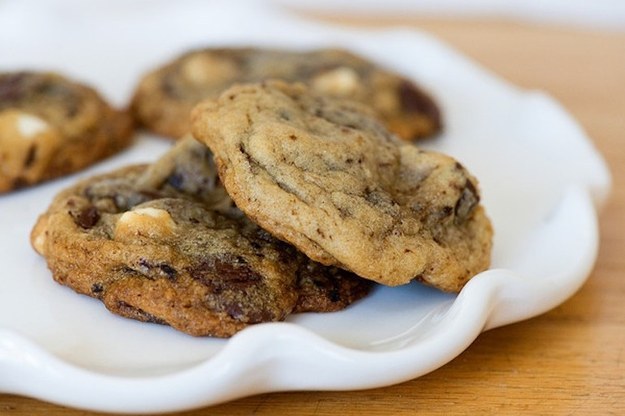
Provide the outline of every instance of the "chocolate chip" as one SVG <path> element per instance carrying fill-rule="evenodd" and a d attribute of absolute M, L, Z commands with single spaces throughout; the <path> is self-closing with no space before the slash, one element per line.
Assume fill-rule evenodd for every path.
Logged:
<path fill-rule="evenodd" d="M 74 220 L 75 224 L 84 229 L 89 229 L 96 225 L 100 218 L 100 214 L 94 206 L 90 205 L 81 209 L 75 210 L 70 210 L 70 214 Z"/>
<path fill-rule="evenodd" d="M 24 168 L 28 168 L 31 167 L 36 157 L 36 153 L 37 147 L 33 145 L 31 145 L 28 151 L 27 156 L 24 162 Z"/>
<path fill-rule="evenodd" d="M 463 188 L 461 195 L 456 204 L 454 210 L 456 216 L 456 220 L 462 221 L 469 217 L 475 207 L 479 202 L 479 196 L 476 189 L 474 184 L 469 180 L 467 179 Z"/>
<path fill-rule="evenodd" d="M 175 280 L 177 273 L 175 269 L 170 266 L 166 264 L 160 264 L 159 267 L 162 272 L 165 273 L 170 280 Z"/>
<path fill-rule="evenodd" d="M 244 317 L 245 315 L 244 311 L 242 309 L 240 304 L 236 303 L 232 303 L 230 304 L 226 304 L 224 307 L 225 311 L 231 318 L 236 319 L 240 319 Z"/>
<path fill-rule="evenodd" d="M 435 221 L 439 221 L 443 220 L 448 217 L 454 212 L 454 208 L 450 206 L 444 206 L 437 211 L 433 213 L 432 217 L 434 217 Z"/>
<path fill-rule="evenodd" d="M 224 311 L 232 318 L 238 320 L 242 320 L 248 323 L 257 323 L 273 321 L 281 317 L 277 315 L 269 310 L 262 309 L 244 309 L 240 303 L 236 302 L 225 302 L 223 306 Z"/>
<path fill-rule="evenodd" d="M 104 289 L 102 284 L 98 283 L 94 283 L 91 287 L 91 292 L 96 295 L 98 295 L 102 293 Z"/>
<path fill-rule="evenodd" d="M 128 316 L 138 320 L 150 323 L 154 323 L 158 324 L 167 325 L 166 321 L 156 316 L 146 312 L 143 310 L 123 301 L 117 301 L 116 306 L 119 313 L 124 316 Z"/>
<path fill-rule="evenodd" d="M 328 292 L 328 297 L 331 302 L 339 302 L 341 299 L 341 295 L 338 289 L 337 288 L 334 288 Z"/>
<path fill-rule="evenodd" d="M 214 257 L 208 258 L 199 264 L 189 269 L 189 273 L 192 277 L 206 286 L 218 289 L 225 289 L 234 287 L 242 289 L 248 287 L 256 285 L 263 280 L 263 277 L 252 269 L 245 260 L 239 256 L 224 255 L 220 257 Z"/>
<path fill-rule="evenodd" d="M 174 172 L 168 177 L 167 182 L 169 185 L 178 190 L 182 190 L 184 182 L 184 177 L 181 173 L 177 172 Z"/>
<path fill-rule="evenodd" d="M 29 76 L 29 74 L 25 72 L 17 72 L 19 73 L 9 74 L 0 78 L 0 103 L 10 103 L 19 100 L 25 93 L 24 85 L 26 80 Z"/>
<path fill-rule="evenodd" d="M 18 177 L 12 180 L 12 187 L 13 189 L 17 189 L 25 187 L 29 184 L 27 180 L 26 182 L 26 179 L 22 177 Z"/>
<path fill-rule="evenodd" d="M 273 321 L 283 319 L 283 316 L 277 315 L 270 310 L 257 309 L 253 310 L 247 311 L 247 322 L 252 323 L 257 323 Z"/>
<path fill-rule="evenodd" d="M 176 81 L 179 75 L 174 72 L 170 73 L 167 73 L 163 78 L 161 82 L 161 89 L 165 95 L 174 98 L 180 98 L 180 92 L 176 85 Z"/>
<path fill-rule="evenodd" d="M 421 282 L 426 282 L 425 277 L 426 276 L 422 273 L 418 273 L 413 279 L 416 281 Z"/>
<path fill-rule="evenodd" d="M 441 123 L 441 117 L 439 109 L 431 98 L 417 88 L 411 82 L 405 81 L 399 85 L 398 92 L 402 109 L 408 112 L 423 114 L 433 121 L 433 122 L 436 127 L 440 127 Z"/>
<path fill-rule="evenodd" d="M 199 264 L 187 270 L 190 276 L 209 289 L 207 296 L 207 302 L 227 314 L 234 319 L 250 323 L 273 321 L 283 318 L 282 312 L 274 310 L 276 306 L 266 302 L 264 279 L 259 273 L 252 269 L 245 259 L 240 256 L 226 255 L 207 258 Z"/>
<path fill-rule="evenodd" d="M 145 258 L 140 258 L 138 264 L 138 270 L 134 271 L 139 273 L 143 276 L 152 279 L 166 277 L 171 280 L 175 280 L 178 273 L 176 269 L 166 263 L 153 262 Z"/>

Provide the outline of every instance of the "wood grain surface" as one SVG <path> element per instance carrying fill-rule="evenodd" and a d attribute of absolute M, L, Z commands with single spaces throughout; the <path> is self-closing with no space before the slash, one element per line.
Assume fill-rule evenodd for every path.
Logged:
<path fill-rule="evenodd" d="M 182 413 L 187 416 L 212 415 L 421 415 L 465 414 L 625 415 L 625 33 L 596 32 L 490 20 L 464 20 L 394 19 L 376 20 L 336 18 L 323 15 L 324 20 L 347 25 L 388 26 L 399 24 L 429 31 L 499 75 L 524 88 L 544 90 L 556 97 L 580 122 L 609 163 L 614 179 L 612 195 L 600 218 L 601 246 L 597 264 L 587 283 L 574 297 L 550 312 L 533 319 L 484 333 L 461 355 L 445 366 L 423 377 L 398 385 L 373 390 L 344 392 L 309 392 L 266 394 L 208 408 Z M 60 416 L 91 415 L 95 413 L 61 407 L 22 397 L 0 395 L 0 415 L 23 416 L 41 415 Z"/>

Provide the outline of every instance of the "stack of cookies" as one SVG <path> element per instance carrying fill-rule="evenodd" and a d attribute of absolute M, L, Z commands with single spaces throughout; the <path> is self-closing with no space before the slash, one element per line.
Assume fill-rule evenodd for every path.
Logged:
<path fill-rule="evenodd" d="M 332 50 L 302 52 L 249 49 L 210 49 L 191 52 L 147 75 L 139 84 L 130 108 L 139 124 L 161 134 L 184 138 L 152 165 L 131 166 L 83 181 L 61 192 L 38 220 L 31 234 L 32 247 L 45 258 L 55 280 L 79 292 L 100 299 L 111 312 L 138 320 L 166 324 L 190 335 L 228 337 L 251 324 L 284 320 L 290 313 L 338 311 L 367 295 L 373 284 L 396 286 L 417 280 L 449 292 L 458 292 L 470 278 L 490 266 L 492 228 L 480 202 L 477 180 L 457 161 L 448 156 L 418 148 L 410 140 L 430 136 L 442 128 L 440 114 L 431 98 L 409 81 L 347 52 Z"/>

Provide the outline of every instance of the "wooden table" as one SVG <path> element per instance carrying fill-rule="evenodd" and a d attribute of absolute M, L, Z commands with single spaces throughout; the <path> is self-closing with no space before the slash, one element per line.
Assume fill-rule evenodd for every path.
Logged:
<path fill-rule="evenodd" d="M 351 392 L 311 392 L 266 394 L 184 414 L 188 416 L 203 415 L 358 415 L 471 414 L 543 414 L 548 415 L 625 414 L 625 33 L 604 33 L 485 20 L 476 21 L 410 20 L 389 19 L 381 23 L 361 19 L 349 21 L 343 18 L 340 23 L 380 26 L 399 22 L 429 31 L 505 78 L 522 87 L 545 90 L 557 98 L 578 119 L 607 159 L 614 177 L 614 188 L 611 199 L 601 215 L 601 249 L 596 267 L 588 282 L 573 298 L 554 310 L 537 318 L 484 333 L 464 353 L 442 368 L 418 379 L 386 388 Z M 65 408 L 22 397 L 0 395 L 0 415 L 48 415 L 52 416 L 89 415 L 93 413 Z"/>

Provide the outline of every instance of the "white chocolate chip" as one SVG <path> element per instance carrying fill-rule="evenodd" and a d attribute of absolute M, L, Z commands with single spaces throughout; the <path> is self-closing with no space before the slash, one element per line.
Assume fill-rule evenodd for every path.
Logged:
<path fill-rule="evenodd" d="M 145 208 L 140 208 L 133 211 L 128 212 L 123 215 L 130 214 L 142 216 L 146 216 L 157 219 L 171 220 L 170 214 L 165 210 L 160 209 L 156 208 L 147 207 Z"/>
<path fill-rule="evenodd" d="M 357 89 L 359 85 L 359 78 L 358 74 L 354 69 L 346 67 L 340 67 L 324 73 L 314 78 L 312 85 L 315 90 L 333 95 L 345 96 L 353 94 Z"/>
<path fill-rule="evenodd" d="M 62 139 L 60 131 L 39 117 L 20 110 L 11 108 L 0 112 L 0 189 L 12 186 L 13 181 L 18 178 L 25 183 L 35 183 L 44 175 L 50 160 L 56 153 Z"/>
<path fill-rule="evenodd" d="M 198 54 L 190 57 L 185 61 L 182 69 L 185 78 L 196 84 L 208 84 L 214 82 L 218 83 L 222 80 L 227 80 L 236 76 L 238 69 L 234 62 L 226 59 L 219 59 L 207 54 Z"/>
<path fill-rule="evenodd" d="M 36 236 L 33 242 L 33 246 L 38 253 L 43 255 L 44 253 L 45 242 L 46 240 L 45 233 L 42 232 Z"/>
<path fill-rule="evenodd" d="M 140 237 L 161 238 L 165 238 L 172 235 L 176 225 L 169 213 L 165 210 L 155 208 L 148 207 L 126 212 L 119 218 L 115 227 L 115 240 L 122 241 L 133 240 Z"/>
<path fill-rule="evenodd" d="M 17 124 L 18 130 L 21 136 L 26 139 L 30 139 L 43 132 L 50 128 L 49 124 L 40 118 L 26 113 L 22 113 L 17 120 Z"/>

